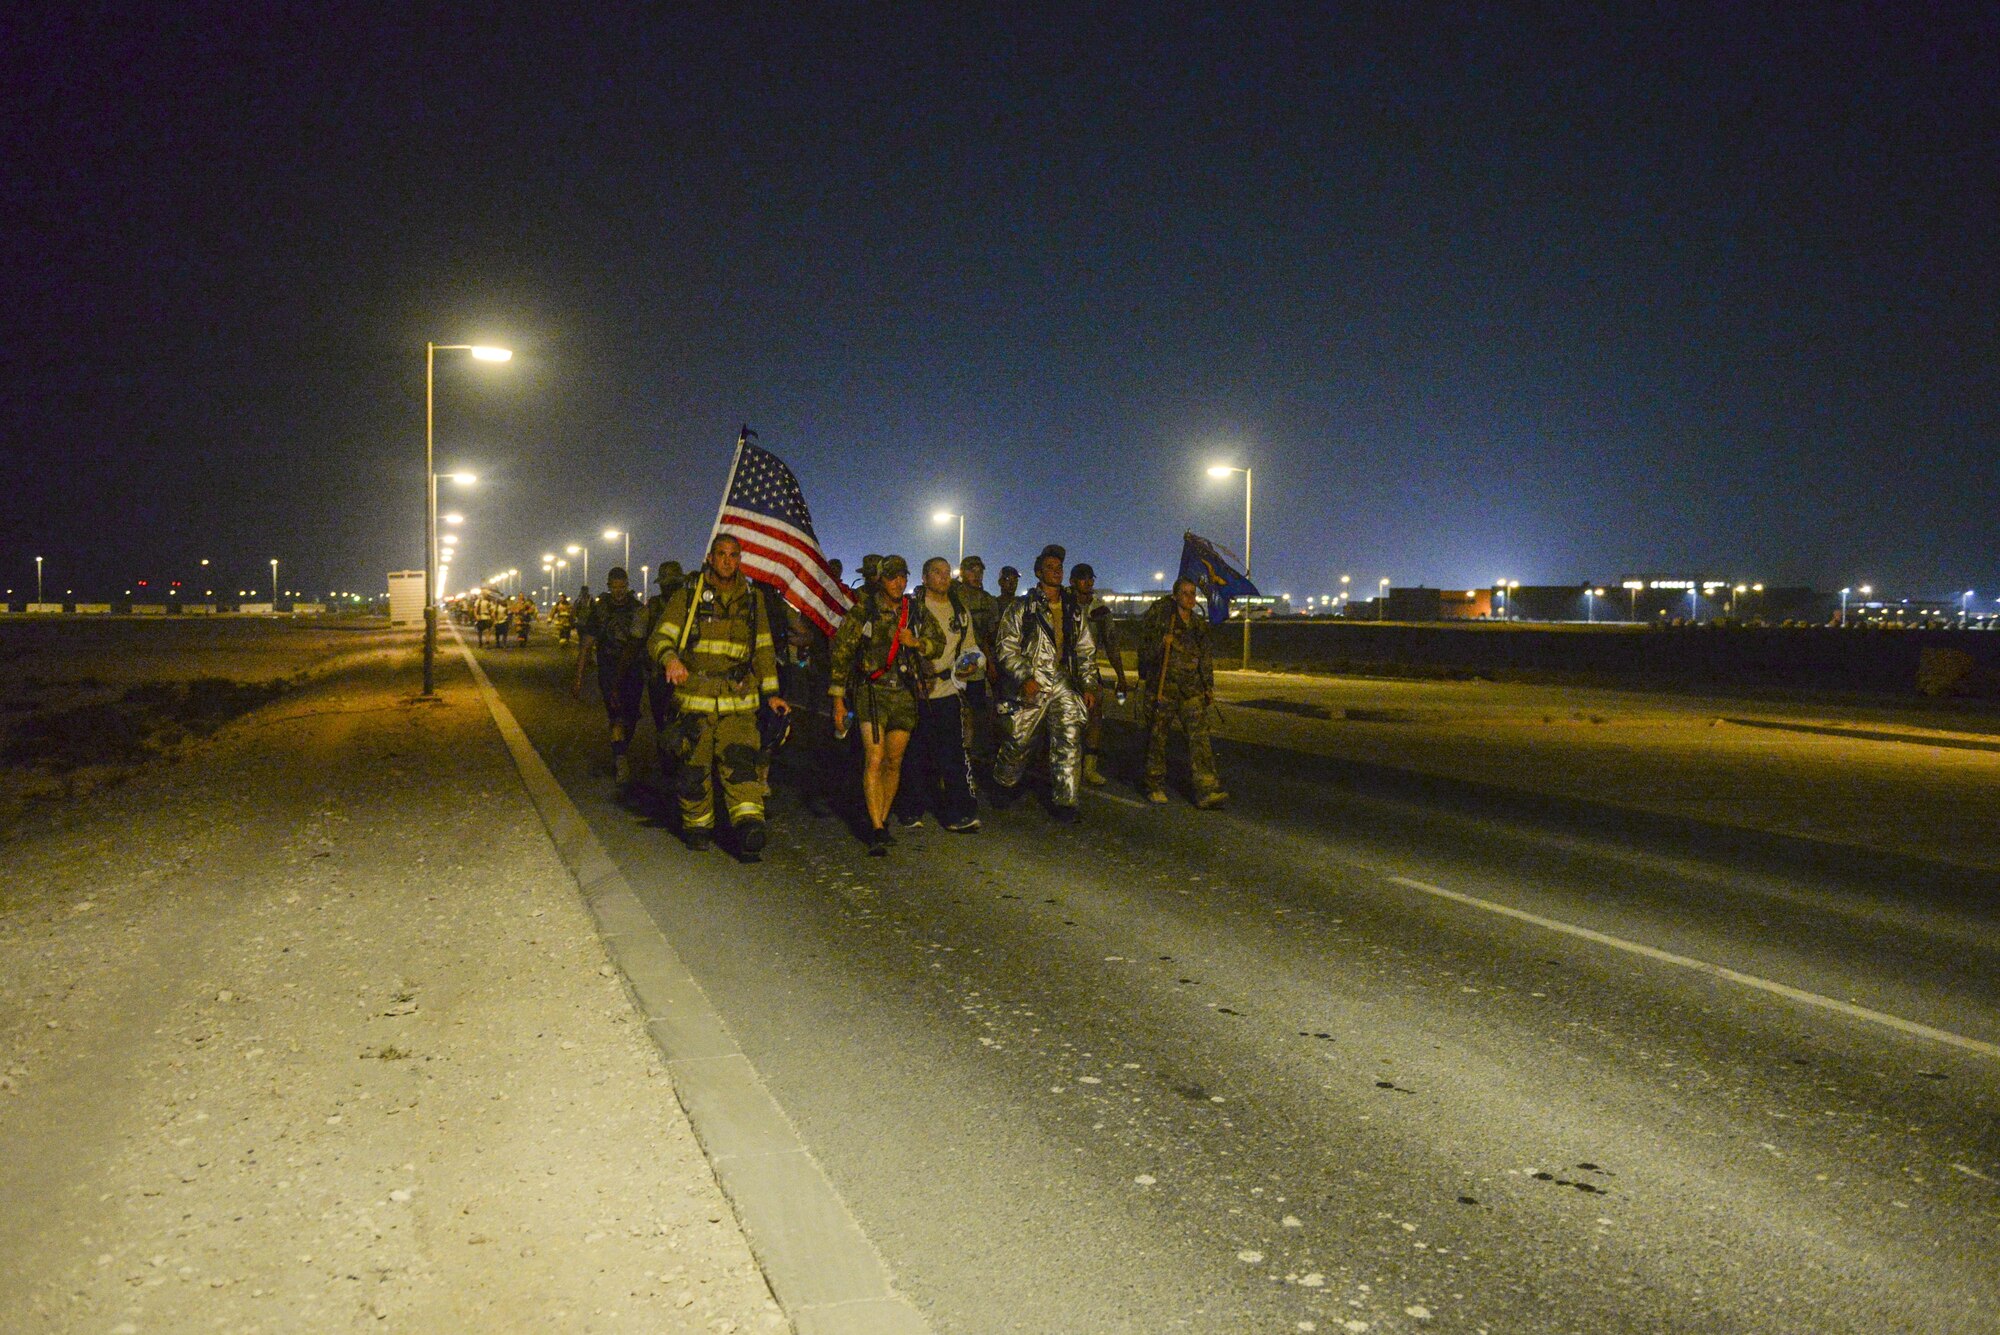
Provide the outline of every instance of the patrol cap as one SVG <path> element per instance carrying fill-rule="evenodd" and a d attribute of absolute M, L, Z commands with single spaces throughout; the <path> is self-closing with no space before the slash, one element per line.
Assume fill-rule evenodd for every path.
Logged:
<path fill-rule="evenodd" d="M 1042 561 L 1052 558 L 1061 561 L 1066 561 L 1066 549 L 1059 544 L 1051 543 L 1045 546 L 1036 559 L 1037 567 Z"/>
<path fill-rule="evenodd" d="M 667 561 L 660 565 L 655 581 L 663 585 L 671 581 L 685 581 L 685 575 L 682 565 L 676 561 Z"/>
<path fill-rule="evenodd" d="M 884 581 L 900 576 L 907 576 L 909 572 L 908 562 L 901 556 L 892 554 L 881 558 L 876 572 L 878 580 Z"/>
<path fill-rule="evenodd" d="M 879 554 L 869 553 L 862 558 L 860 569 L 864 581 L 872 582 L 877 578 L 883 557 Z"/>
<path fill-rule="evenodd" d="M 999 573 L 1000 577 L 1004 578 L 1011 575 L 1018 579 L 1019 573 L 1018 569 L 1010 565 L 1001 567 Z"/>
<path fill-rule="evenodd" d="M 615 566 L 608 571 L 606 577 L 607 583 L 612 580 L 629 581 L 629 576 L 625 568 Z"/>
<path fill-rule="evenodd" d="M 1088 563 L 1078 563 L 1070 571 L 1072 580 L 1095 579 L 1094 568 Z"/>
<path fill-rule="evenodd" d="M 986 567 L 982 558 L 976 555 L 970 555 L 963 558 L 960 563 L 960 569 L 967 569 L 976 568 L 983 571 Z"/>

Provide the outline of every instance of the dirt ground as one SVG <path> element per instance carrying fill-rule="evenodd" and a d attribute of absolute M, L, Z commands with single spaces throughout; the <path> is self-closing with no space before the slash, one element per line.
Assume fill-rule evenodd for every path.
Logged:
<path fill-rule="evenodd" d="M 290 683 L 238 721 L 167 740 L 69 800 L 28 799 L 5 842 L 0 912 L 0 1329 L 12 1331 L 775 1331 L 787 1328 L 676 1102 L 670 1082 L 461 665 L 446 658 L 443 704 L 416 704 L 413 641 L 380 633 L 196 630 L 177 642 L 144 641 L 162 626 L 94 627 L 67 648 L 0 638 L 10 689 L 57 709 L 163 679 Z"/>
<path fill-rule="evenodd" d="M 1432 682 L 1230 671 L 1217 673 L 1224 735 L 1439 775 L 1972 866 L 2000 869 L 2000 720 L 1989 711 L 1782 700 L 1767 694 L 1751 699 L 1472 681 Z"/>

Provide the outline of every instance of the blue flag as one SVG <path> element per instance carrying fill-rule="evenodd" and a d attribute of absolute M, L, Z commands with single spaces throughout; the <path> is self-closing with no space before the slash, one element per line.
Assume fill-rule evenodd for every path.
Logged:
<path fill-rule="evenodd" d="M 1258 590 L 1244 574 L 1234 568 L 1214 544 L 1190 532 L 1185 532 L 1178 577 L 1192 580 L 1206 601 L 1210 622 L 1215 625 L 1223 624 L 1228 618 L 1229 601 L 1233 598 L 1258 596 Z"/>

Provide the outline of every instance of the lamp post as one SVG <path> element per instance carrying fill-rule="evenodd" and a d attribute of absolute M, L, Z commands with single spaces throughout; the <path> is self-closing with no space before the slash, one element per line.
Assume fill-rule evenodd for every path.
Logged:
<path fill-rule="evenodd" d="M 1598 591 L 1592 588 L 1586 588 L 1585 592 L 1587 615 L 1587 624 L 1594 624 L 1594 598 Z"/>
<path fill-rule="evenodd" d="M 1239 472 L 1245 477 L 1245 524 L 1244 577 L 1250 579 L 1252 560 L 1252 504 L 1253 484 L 1252 467 L 1238 467 L 1223 465 L 1212 465 L 1207 469 L 1208 477 L 1222 479 Z M 1247 600 L 1243 612 L 1243 633 L 1242 668 L 1247 672 L 1250 662 L 1250 609 Z"/>
<path fill-rule="evenodd" d="M 1848 624 L 1847 605 L 1848 597 L 1851 591 L 1850 587 L 1844 587 L 1840 590 L 1841 606 L 1840 623 L 1845 628 Z"/>
<path fill-rule="evenodd" d="M 37 605 L 44 602 L 43 571 L 44 557 L 37 555 L 35 559 L 37 570 Z"/>
<path fill-rule="evenodd" d="M 624 544 L 622 564 L 629 576 L 630 532 L 607 528 L 603 534 L 605 541 L 623 539 Z"/>
<path fill-rule="evenodd" d="M 1969 625 L 1969 603 L 1977 590 L 1967 588 L 1961 596 L 1961 627 L 1963 628 Z"/>
<path fill-rule="evenodd" d="M 955 519 L 957 523 L 958 539 L 958 563 L 963 564 L 965 544 L 964 540 L 965 526 L 965 516 L 961 513 L 938 511 L 933 514 L 932 519 L 934 524 L 947 523 Z"/>
<path fill-rule="evenodd" d="M 426 485 L 424 557 L 424 596 L 423 699 L 434 696 L 437 613 L 437 476 L 434 463 L 434 353 L 439 350 L 465 350 L 476 360 L 504 362 L 512 358 L 510 350 L 494 347 L 470 345 L 440 345 L 426 342 Z M 458 474 L 453 480 L 469 479 L 469 475 Z"/>
<path fill-rule="evenodd" d="M 275 614 L 278 594 L 277 581 L 279 562 L 278 558 L 271 558 L 269 564 L 271 569 L 272 587 L 272 609 Z"/>
<path fill-rule="evenodd" d="M 567 545 L 565 549 L 567 553 L 573 556 L 581 556 L 582 582 L 586 588 L 589 582 L 588 560 L 589 556 L 587 544 L 577 544 L 573 543 Z"/>

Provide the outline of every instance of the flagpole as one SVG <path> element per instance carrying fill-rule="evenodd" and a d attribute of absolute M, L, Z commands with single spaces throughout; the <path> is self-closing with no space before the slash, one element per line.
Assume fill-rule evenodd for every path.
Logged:
<path fill-rule="evenodd" d="M 740 466 L 741 457 L 748 437 L 753 434 L 745 424 L 741 429 L 738 440 L 716 519 L 711 531 L 709 543 L 704 547 L 703 556 L 704 562 L 720 530 L 729 497 L 733 490 L 734 479 Z"/>

